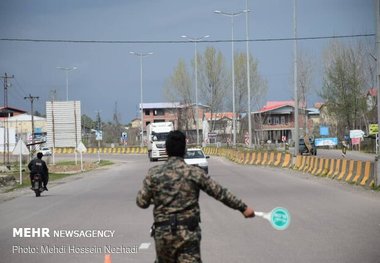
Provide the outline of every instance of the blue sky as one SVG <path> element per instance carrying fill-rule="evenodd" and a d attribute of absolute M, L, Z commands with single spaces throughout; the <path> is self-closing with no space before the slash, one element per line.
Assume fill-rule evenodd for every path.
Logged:
<path fill-rule="evenodd" d="M 155 53 L 144 59 L 144 102 L 164 102 L 163 89 L 165 81 L 171 74 L 179 59 L 183 58 L 189 65 L 194 53 L 194 43 L 132 43 L 114 44 L 17 42 L 9 41 L 0 41 L 0 72 L 16 75 L 8 92 L 10 106 L 28 110 L 31 104 L 23 98 L 29 94 L 41 97 L 35 104 L 38 111 L 45 112 L 45 105 L 51 90 L 57 90 L 57 99 L 66 100 L 65 74 L 57 66 L 71 67 L 75 66 L 79 68 L 69 74 L 69 98 L 82 101 L 82 113 L 94 118 L 98 109 L 103 119 L 111 121 L 116 101 L 123 122 L 127 123 L 135 117 L 139 116 L 138 107 L 140 100 L 140 66 L 138 57 L 130 55 L 130 51 Z M 213 10 L 221 10 L 227 12 L 245 10 L 245 0 L 211 0 L 207 1 L 195 0 L 158 0 L 152 1 L 138 0 L 0 0 L 0 38 L 83 40 L 140 41 L 182 41 L 181 35 L 196 36 L 210 35 L 209 40 L 229 40 L 231 36 L 231 26 L 229 18 L 214 14 Z M 375 34 L 374 0 L 298 0 L 298 37 L 304 37 L 365 34 Z M 292 41 L 274 41 L 272 42 L 250 42 L 250 51 L 259 62 L 259 71 L 268 83 L 267 100 L 288 100 L 293 97 L 292 84 L 292 65 L 293 45 Z M 293 0 L 249 0 L 250 16 L 250 39 L 287 38 L 293 37 L 292 21 L 293 17 Z M 314 59 L 314 86 L 318 89 L 322 82 L 322 52 L 328 45 L 329 40 L 301 40 L 298 45 L 301 50 Z M 231 43 L 199 43 L 197 51 L 201 52 L 208 46 L 213 46 L 223 52 L 229 67 L 231 63 Z M 245 16 L 235 17 L 235 39 L 245 39 Z M 245 51 L 245 43 L 235 43 L 235 51 Z M 375 43 L 375 37 L 361 38 L 370 43 Z M 311 103 L 319 100 L 314 91 L 311 97 Z M 352 43 L 353 38 L 344 40 Z"/>

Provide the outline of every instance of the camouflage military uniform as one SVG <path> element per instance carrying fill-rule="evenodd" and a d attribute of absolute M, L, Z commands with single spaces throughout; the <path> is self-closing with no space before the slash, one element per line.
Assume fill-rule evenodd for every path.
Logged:
<path fill-rule="evenodd" d="M 151 168 L 143 182 L 143 187 L 138 193 L 136 202 L 139 207 L 143 208 L 147 208 L 150 204 L 154 205 L 153 213 L 156 226 L 154 237 L 156 246 L 157 263 L 180 263 L 201 262 L 200 249 L 201 232 L 198 222 L 200 222 L 200 210 L 198 202 L 200 189 L 229 207 L 243 212 L 248 207 L 243 202 L 208 176 L 200 168 L 188 165 L 184 162 L 183 158 L 177 157 L 170 157 L 165 164 L 156 166 Z M 164 223 L 172 220 L 174 215 L 177 222 L 194 222 L 196 219 L 196 224 L 178 223 L 174 232 L 171 226 Z"/>

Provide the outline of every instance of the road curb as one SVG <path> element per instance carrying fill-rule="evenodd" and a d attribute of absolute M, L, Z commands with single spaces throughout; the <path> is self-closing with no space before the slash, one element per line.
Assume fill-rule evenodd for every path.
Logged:
<path fill-rule="evenodd" d="M 303 156 L 299 155 L 295 157 L 294 165 L 292 165 L 292 156 L 290 153 L 270 151 L 252 151 L 240 149 L 209 147 L 204 147 L 205 154 L 221 156 L 239 164 L 246 165 L 271 166 L 285 168 L 290 168 L 316 176 L 332 178 L 331 179 L 357 185 L 368 187 L 373 187 L 375 184 L 375 170 L 374 162 L 368 161 L 360 161 L 345 159 L 323 158 L 315 156 Z"/>

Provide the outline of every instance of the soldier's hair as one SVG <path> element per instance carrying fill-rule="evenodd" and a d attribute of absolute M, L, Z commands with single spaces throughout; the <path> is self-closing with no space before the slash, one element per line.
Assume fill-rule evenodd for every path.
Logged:
<path fill-rule="evenodd" d="M 39 152 L 37 154 L 37 158 L 40 159 L 42 159 L 43 155 L 43 153 Z"/>
<path fill-rule="evenodd" d="M 166 151 L 168 155 L 169 156 L 184 157 L 186 148 L 186 137 L 184 133 L 178 130 L 176 130 L 170 132 L 166 140 Z"/>

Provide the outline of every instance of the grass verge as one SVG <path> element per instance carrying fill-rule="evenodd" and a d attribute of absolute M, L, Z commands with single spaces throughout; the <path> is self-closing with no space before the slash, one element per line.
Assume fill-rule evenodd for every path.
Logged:
<path fill-rule="evenodd" d="M 81 169 L 80 164 L 75 164 L 75 161 L 61 161 L 53 165 L 49 165 L 49 178 L 49 182 L 57 180 L 73 175 L 83 172 L 79 169 Z M 25 166 L 22 173 L 22 183 L 16 183 L 15 185 L 6 187 L 7 189 L 3 192 L 10 192 L 17 189 L 26 187 L 30 187 L 30 183 L 29 172 L 25 172 L 29 169 Z M 90 171 L 100 167 L 108 166 L 113 164 L 113 162 L 106 160 L 102 160 L 99 162 L 90 162 L 84 163 L 85 171 Z M 19 167 L 16 165 L 12 167 L 12 171 L 10 174 L 14 176 L 18 181 L 20 176 Z"/>

